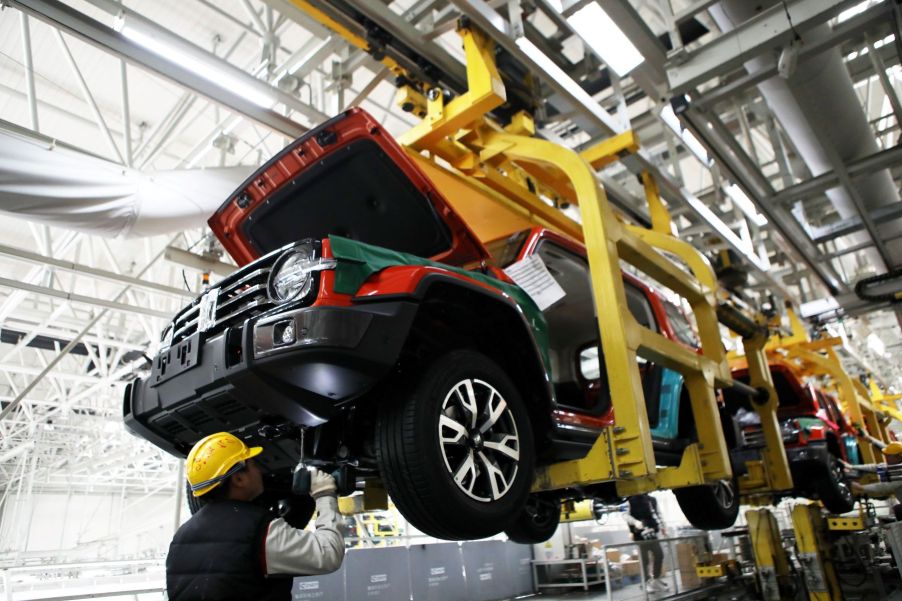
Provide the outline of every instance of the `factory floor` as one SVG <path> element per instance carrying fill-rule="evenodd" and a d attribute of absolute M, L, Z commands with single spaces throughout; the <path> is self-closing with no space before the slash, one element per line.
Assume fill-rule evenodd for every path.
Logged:
<path fill-rule="evenodd" d="M 614 601 L 688 601 L 692 599 L 706 599 L 720 601 L 731 601 L 744 599 L 743 592 L 722 584 L 717 584 L 678 594 L 666 593 L 649 593 L 647 596 L 640 584 L 630 584 L 613 590 L 611 598 Z M 604 601 L 608 599 L 608 594 L 603 586 L 596 586 L 587 591 L 567 591 L 563 589 L 551 589 L 529 598 L 538 601 L 566 601 L 583 600 Z"/>

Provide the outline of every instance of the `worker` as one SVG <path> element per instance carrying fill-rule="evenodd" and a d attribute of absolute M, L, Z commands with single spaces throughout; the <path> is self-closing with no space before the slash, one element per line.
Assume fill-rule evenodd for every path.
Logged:
<path fill-rule="evenodd" d="M 857 482 L 851 482 L 851 489 L 854 494 L 883 498 L 895 495 L 897 501 L 902 502 L 902 442 L 895 441 L 883 446 L 882 451 L 886 459 L 886 463 L 876 464 L 852 464 L 842 461 L 843 466 L 847 469 L 865 473 L 876 473 L 880 481 L 867 484 L 861 484 Z M 893 510 L 897 520 L 902 516 L 901 506 L 896 505 Z"/>
<path fill-rule="evenodd" d="M 656 499 L 647 493 L 628 497 L 629 510 L 626 519 L 634 541 L 638 542 L 638 548 L 646 580 L 646 592 L 665 592 L 670 588 L 662 578 L 663 550 L 658 539 L 659 534 L 663 532 L 663 521 L 660 516 Z"/>
<path fill-rule="evenodd" d="M 264 492 L 262 473 L 254 458 L 264 450 L 260 447 L 248 448 L 245 443 L 230 433 L 222 432 L 205 437 L 194 445 L 186 460 L 187 478 L 192 495 L 205 501 L 200 510 L 178 529 L 171 543 L 166 563 L 168 598 L 172 601 L 213 601 L 229 599 L 291 600 L 292 576 L 330 573 L 340 568 L 344 553 L 343 539 L 337 528 L 337 487 L 334 477 L 318 470 L 312 470 L 310 494 L 315 503 L 317 514 L 315 531 L 309 532 L 292 526 L 290 518 L 274 516 L 269 509 L 252 501 Z"/>

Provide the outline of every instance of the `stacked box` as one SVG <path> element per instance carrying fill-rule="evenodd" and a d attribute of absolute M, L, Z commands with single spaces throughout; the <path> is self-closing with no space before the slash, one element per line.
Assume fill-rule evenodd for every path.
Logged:
<path fill-rule="evenodd" d="M 696 572 L 696 566 L 698 559 L 696 552 L 696 546 L 691 543 L 678 543 L 675 545 L 677 561 L 677 568 L 679 572 L 683 589 L 695 588 L 700 586 L 701 581 Z"/>

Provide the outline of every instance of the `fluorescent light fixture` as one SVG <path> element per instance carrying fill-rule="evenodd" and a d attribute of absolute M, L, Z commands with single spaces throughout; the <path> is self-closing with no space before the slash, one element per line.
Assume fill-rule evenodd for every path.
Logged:
<path fill-rule="evenodd" d="M 837 19 L 837 23 L 841 23 L 863 12 L 876 3 L 870 0 L 865 0 L 839 13 Z"/>
<path fill-rule="evenodd" d="M 830 296 L 825 298 L 816 300 L 801 304 L 799 313 L 801 318 L 806 318 L 835 310 L 839 308 L 839 304 L 834 297 Z"/>
<path fill-rule="evenodd" d="M 743 191 L 735 184 L 731 184 L 723 187 L 723 191 L 746 216 L 749 219 L 759 227 L 765 226 L 768 222 L 766 218 L 758 212 L 754 204 Z"/>
<path fill-rule="evenodd" d="M 542 70 L 552 79 L 566 90 L 577 101 L 587 108 L 610 129 L 618 134 L 626 130 L 622 124 L 603 109 L 582 87 L 560 68 L 536 46 L 525 37 L 519 37 L 515 42 L 520 49 Z"/>
<path fill-rule="evenodd" d="M 744 258 L 761 270 L 766 272 L 767 268 L 750 243 L 741 239 L 707 206 L 698 198 L 693 195 L 686 189 L 682 189 L 682 195 L 687 203 L 706 221 L 712 226 L 717 234 L 726 242 L 735 248 L 742 251 Z"/>
<path fill-rule="evenodd" d="M 236 94 L 257 105 L 269 109 L 275 104 L 275 99 L 256 88 L 226 70 L 177 48 L 163 41 L 127 25 L 123 25 L 121 31 L 122 35 L 146 49 L 199 76 L 224 89 Z"/>
<path fill-rule="evenodd" d="M 713 166 L 713 160 L 709 157 L 706 149 L 696 137 L 689 130 L 685 129 L 670 104 L 666 104 L 660 113 L 661 118 L 668 127 L 682 140 L 684 145 L 704 166 L 709 167 Z"/>
<path fill-rule="evenodd" d="M 623 77 L 644 61 L 642 55 L 629 39 L 597 2 L 593 1 L 577 11 L 567 18 L 567 22 L 618 76 Z"/>
<path fill-rule="evenodd" d="M 877 355 L 882 357 L 886 355 L 886 348 L 885 344 L 880 337 L 873 333 L 870 333 L 866 339 L 867 348 L 873 352 Z"/>

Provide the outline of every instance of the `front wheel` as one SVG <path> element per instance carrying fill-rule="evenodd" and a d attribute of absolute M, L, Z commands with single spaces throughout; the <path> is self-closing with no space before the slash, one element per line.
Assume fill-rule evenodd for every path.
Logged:
<path fill-rule="evenodd" d="M 828 457 L 826 465 L 822 468 L 828 473 L 814 480 L 815 491 L 822 503 L 830 513 L 839 514 L 851 511 L 854 507 L 854 496 L 849 486 L 844 479 L 842 467 L 836 457 L 831 454 Z"/>
<path fill-rule="evenodd" d="M 687 519 L 694 527 L 704 530 L 714 530 L 728 528 L 734 524 L 738 516 L 740 501 L 738 482 L 735 476 L 731 479 L 719 481 L 713 484 L 693 486 L 673 490 L 682 511 Z"/>
<path fill-rule="evenodd" d="M 438 358 L 410 384 L 407 392 L 380 408 L 376 429 L 377 460 L 387 491 L 400 511 L 416 528 L 429 535 L 450 540 L 476 539 L 497 534 L 517 518 L 523 509 L 534 474 L 534 445 L 527 409 L 516 388 L 503 371 L 489 358 L 475 351 L 457 350 Z"/>

